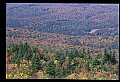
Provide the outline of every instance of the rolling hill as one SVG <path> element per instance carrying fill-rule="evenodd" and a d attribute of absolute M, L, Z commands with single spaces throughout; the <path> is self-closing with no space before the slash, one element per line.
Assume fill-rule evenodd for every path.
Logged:
<path fill-rule="evenodd" d="M 22 4 L 18 3 L 11 4 L 7 3 L 6 8 L 7 13 L 6 14 L 6 27 L 19 28 L 23 28 L 31 30 L 35 30 L 45 32 L 53 33 L 70 35 L 75 36 L 83 36 L 88 35 L 95 36 L 93 35 L 102 36 L 117 35 L 119 34 L 118 29 L 118 14 L 119 16 L 118 9 L 118 5 L 116 4 L 59 4 L 50 4 L 48 3 L 44 4 L 40 3 L 32 4 Z M 95 29 L 99 29 L 96 32 L 92 33 L 90 32 Z"/>
<path fill-rule="evenodd" d="M 119 5 L 115 4 L 80 4 L 54 3 L 7 3 L 6 6 L 6 79 L 47 79 L 58 78 L 62 79 L 95 80 L 119 80 L 119 31 L 118 27 L 119 23 L 118 24 L 119 16 L 118 9 Z"/>

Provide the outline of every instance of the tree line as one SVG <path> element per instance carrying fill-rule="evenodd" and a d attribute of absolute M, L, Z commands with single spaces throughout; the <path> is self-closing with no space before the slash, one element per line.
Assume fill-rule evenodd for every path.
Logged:
<path fill-rule="evenodd" d="M 44 71 L 44 73 L 48 74 L 50 78 L 65 78 L 63 77 L 67 76 L 72 73 L 78 73 L 82 71 L 87 72 L 93 73 L 97 71 L 109 71 L 114 74 L 117 74 L 118 76 L 118 69 L 114 69 L 113 67 L 119 65 L 117 59 L 116 61 L 115 52 L 111 51 L 106 51 L 108 50 L 104 49 L 103 53 L 99 53 L 99 54 L 93 56 L 93 58 L 91 54 L 90 55 L 90 50 L 85 50 L 83 47 L 83 50 L 72 49 L 69 51 L 64 51 L 66 52 L 59 51 L 59 50 L 54 53 L 48 52 L 50 51 L 45 51 L 45 53 L 42 53 L 41 50 L 34 46 L 31 46 L 29 43 L 25 42 L 23 43 L 21 42 L 17 44 L 14 43 L 10 45 L 7 49 L 7 52 L 11 52 L 13 54 L 10 57 L 10 63 L 13 64 L 17 64 L 19 66 L 25 59 L 27 62 L 27 63 L 30 67 L 31 70 L 32 68 L 32 73 L 35 73 L 39 71 L 40 70 Z"/>

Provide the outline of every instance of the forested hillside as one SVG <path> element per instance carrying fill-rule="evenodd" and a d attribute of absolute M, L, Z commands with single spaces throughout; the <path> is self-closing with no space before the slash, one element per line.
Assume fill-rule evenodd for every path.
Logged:
<path fill-rule="evenodd" d="M 118 35 L 118 5 L 112 4 L 101 5 L 91 4 L 41 4 L 18 4 L 10 4 L 8 3 L 6 7 L 6 23 L 7 27 L 18 28 L 25 28 L 31 30 L 31 29 L 34 30 L 45 32 L 55 33 L 62 34 L 71 35 L 75 36 L 76 35 L 80 36 L 89 35 L 95 35 L 100 36 L 105 35 Z M 98 29 L 95 33 L 91 33 L 92 29 L 93 31 L 94 29 Z"/>
<path fill-rule="evenodd" d="M 57 34 L 45 32 L 41 32 L 32 30 L 31 31 L 24 29 L 18 28 L 20 29 L 10 28 L 6 28 L 6 42 L 7 40 L 6 44 L 8 45 L 14 42 L 14 43 L 18 43 L 20 41 L 24 42 L 25 41 L 26 41 L 31 44 L 40 48 L 47 49 L 49 49 L 49 51 L 56 51 L 58 49 L 65 50 L 61 48 L 63 47 L 67 49 L 74 48 L 78 49 L 82 49 L 84 47 L 86 49 L 90 49 L 92 53 L 97 53 L 101 50 L 99 49 L 105 48 L 109 50 L 111 49 L 112 51 L 119 52 L 119 47 L 118 43 L 119 41 L 119 37 L 117 36 L 83 36 L 79 37 L 66 35 L 61 34 Z"/>
<path fill-rule="evenodd" d="M 76 4 L 68 3 L 70 4 L 64 3 L 6 3 L 6 79 L 67 79 L 90 80 L 119 80 L 119 11 L 119 4 L 84 4 L 74 3 Z"/>
<path fill-rule="evenodd" d="M 115 53 L 111 51 L 109 52 L 105 49 L 100 54 L 96 55 L 90 55 L 88 50 L 86 51 L 83 47 L 83 50 L 72 49 L 71 51 L 67 52 L 56 51 L 55 53 L 52 53 L 41 50 L 34 46 L 32 46 L 26 42 L 22 43 L 21 42 L 17 44 L 12 44 L 8 47 L 6 51 L 7 61 L 7 71 L 6 78 L 11 79 L 51 79 L 49 78 L 58 79 L 78 79 L 82 80 L 86 79 L 93 80 L 99 79 L 97 80 L 108 80 L 112 79 L 117 80 L 119 77 L 119 64 L 115 57 Z"/>

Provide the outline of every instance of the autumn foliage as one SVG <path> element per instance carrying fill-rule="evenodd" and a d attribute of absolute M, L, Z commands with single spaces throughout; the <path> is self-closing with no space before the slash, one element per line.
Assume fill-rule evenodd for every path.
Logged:
<path fill-rule="evenodd" d="M 62 78 L 69 79 L 73 79 L 88 80 L 86 79 L 94 80 L 96 79 L 101 80 L 105 80 L 116 79 L 117 81 L 119 74 L 119 65 L 114 55 L 114 52 L 110 51 L 110 52 L 105 49 L 103 54 L 94 55 L 89 54 L 88 51 L 84 50 L 84 49 L 80 51 L 74 49 L 68 52 L 69 53 L 57 51 L 56 53 L 46 52 L 42 50 L 42 51 L 36 47 L 32 46 L 29 44 L 25 42 L 26 43 L 20 43 L 9 46 L 9 52 L 13 53 L 12 54 L 8 53 L 8 51 L 6 52 L 7 64 L 6 78 L 9 79 L 49 79 L 53 78 L 62 79 Z M 73 55 L 74 53 L 74 57 Z M 27 54 L 28 53 L 30 54 Z M 81 56 L 82 55 L 84 56 Z"/>

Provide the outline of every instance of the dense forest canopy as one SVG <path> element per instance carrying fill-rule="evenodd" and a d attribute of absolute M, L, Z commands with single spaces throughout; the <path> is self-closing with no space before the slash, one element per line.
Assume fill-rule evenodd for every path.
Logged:
<path fill-rule="evenodd" d="M 68 3 L 70 4 L 64 3 L 6 3 L 6 78 L 9 79 L 68 79 L 91 80 L 119 80 L 119 22 L 119 11 L 119 4 L 92 4 L 88 3 L 84 4 L 74 3 L 76 4 Z"/>
<path fill-rule="evenodd" d="M 87 51 L 83 48 L 84 49 L 80 51 L 76 49 L 72 49 L 71 51 L 65 52 L 58 51 L 54 53 L 46 52 L 44 52 L 33 46 L 29 46 L 31 45 L 26 42 L 24 43 L 19 42 L 21 43 L 15 44 L 11 44 L 7 49 L 7 53 L 11 53 L 10 52 L 13 54 L 10 54 L 11 57 L 9 61 L 7 60 L 8 63 L 13 64 L 17 64 L 17 67 L 14 67 L 15 70 L 13 71 L 9 71 L 14 69 L 8 68 L 9 69 L 8 72 L 10 74 L 14 73 L 14 71 L 18 71 L 17 68 L 18 67 L 22 69 L 23 69 L 23 65 L 27 65 L 28 66 L 27 70 L 24 71 L 28 72 L 26 77 L 21 77 L 19 75 L 15 74 L 15 75 L 10 75 L 8 78 L 13 78 L 17 79 L 17 78 L 21 78 L 25 79 L 32 78 L 31 74 L 32 75 L 37 72 L 42 71 L 43 71 L 43 75 L 47 75 L 48 78 L 69 78 L 66 76 L 73 74 L 73 75 L 76 74 L 76 78 L 78 77 L 79 79 L 97 79 L 95 78 L 101 79 L 109 79 L 113 78 L 114 79 L 118 79 L 118 76 L 116 77 L 105 76 L 105 78 L 104 77 L 103 75 L 99 75 L 99 77 L 89 77 L 89 75 L 85 76 L 85 78 L 83 77 L 79 77 L 79 73 L 88 73 L 92 76 L 93 76 L 97 73 L 100 72 L 104 74 L 109 74 L 113 76 L 115 75 L 119 75 L 118 62 L 114 54 L 116 53 L 114 52 L 108 52 L 105 48 L 103 52 L 103 53 L 96 55 L 90 55 L 88 49 Z M 40 78 L 41 77 L 36 77 L 36 78 Z M 42 77 L 43 79 L 44 77 L 44 76 Z M 17 75 L 17 77 L 15 76 L 16 75 Z M 24 76 L 24 74 L 22 75 Z"/>
<path fill-rule="evenodd" d="M 99 29 L 95 34 L 99 36 L 106 35 L 117 35 L 118 33 L 118 14 L 119 16 L 118 9 L 119 4 L 53 4 L 55 3 L 51 4 L 37 4 L 39 3 L 33 4 L 19 4 L 21 3 L 15 4 L 9 4 L 9 2 L 6 6 L 6 23 L 7 27 L 11 27 L 16 28 L 20 27 L 21 28 L 26 28 L 30 30 L 38 30 L 40 31 L 54 33 L 72 35 L 77 35 L 81 36 L 86 35 L 94 35 L 90 33 L 90 32 L 95 29 Z"/>

